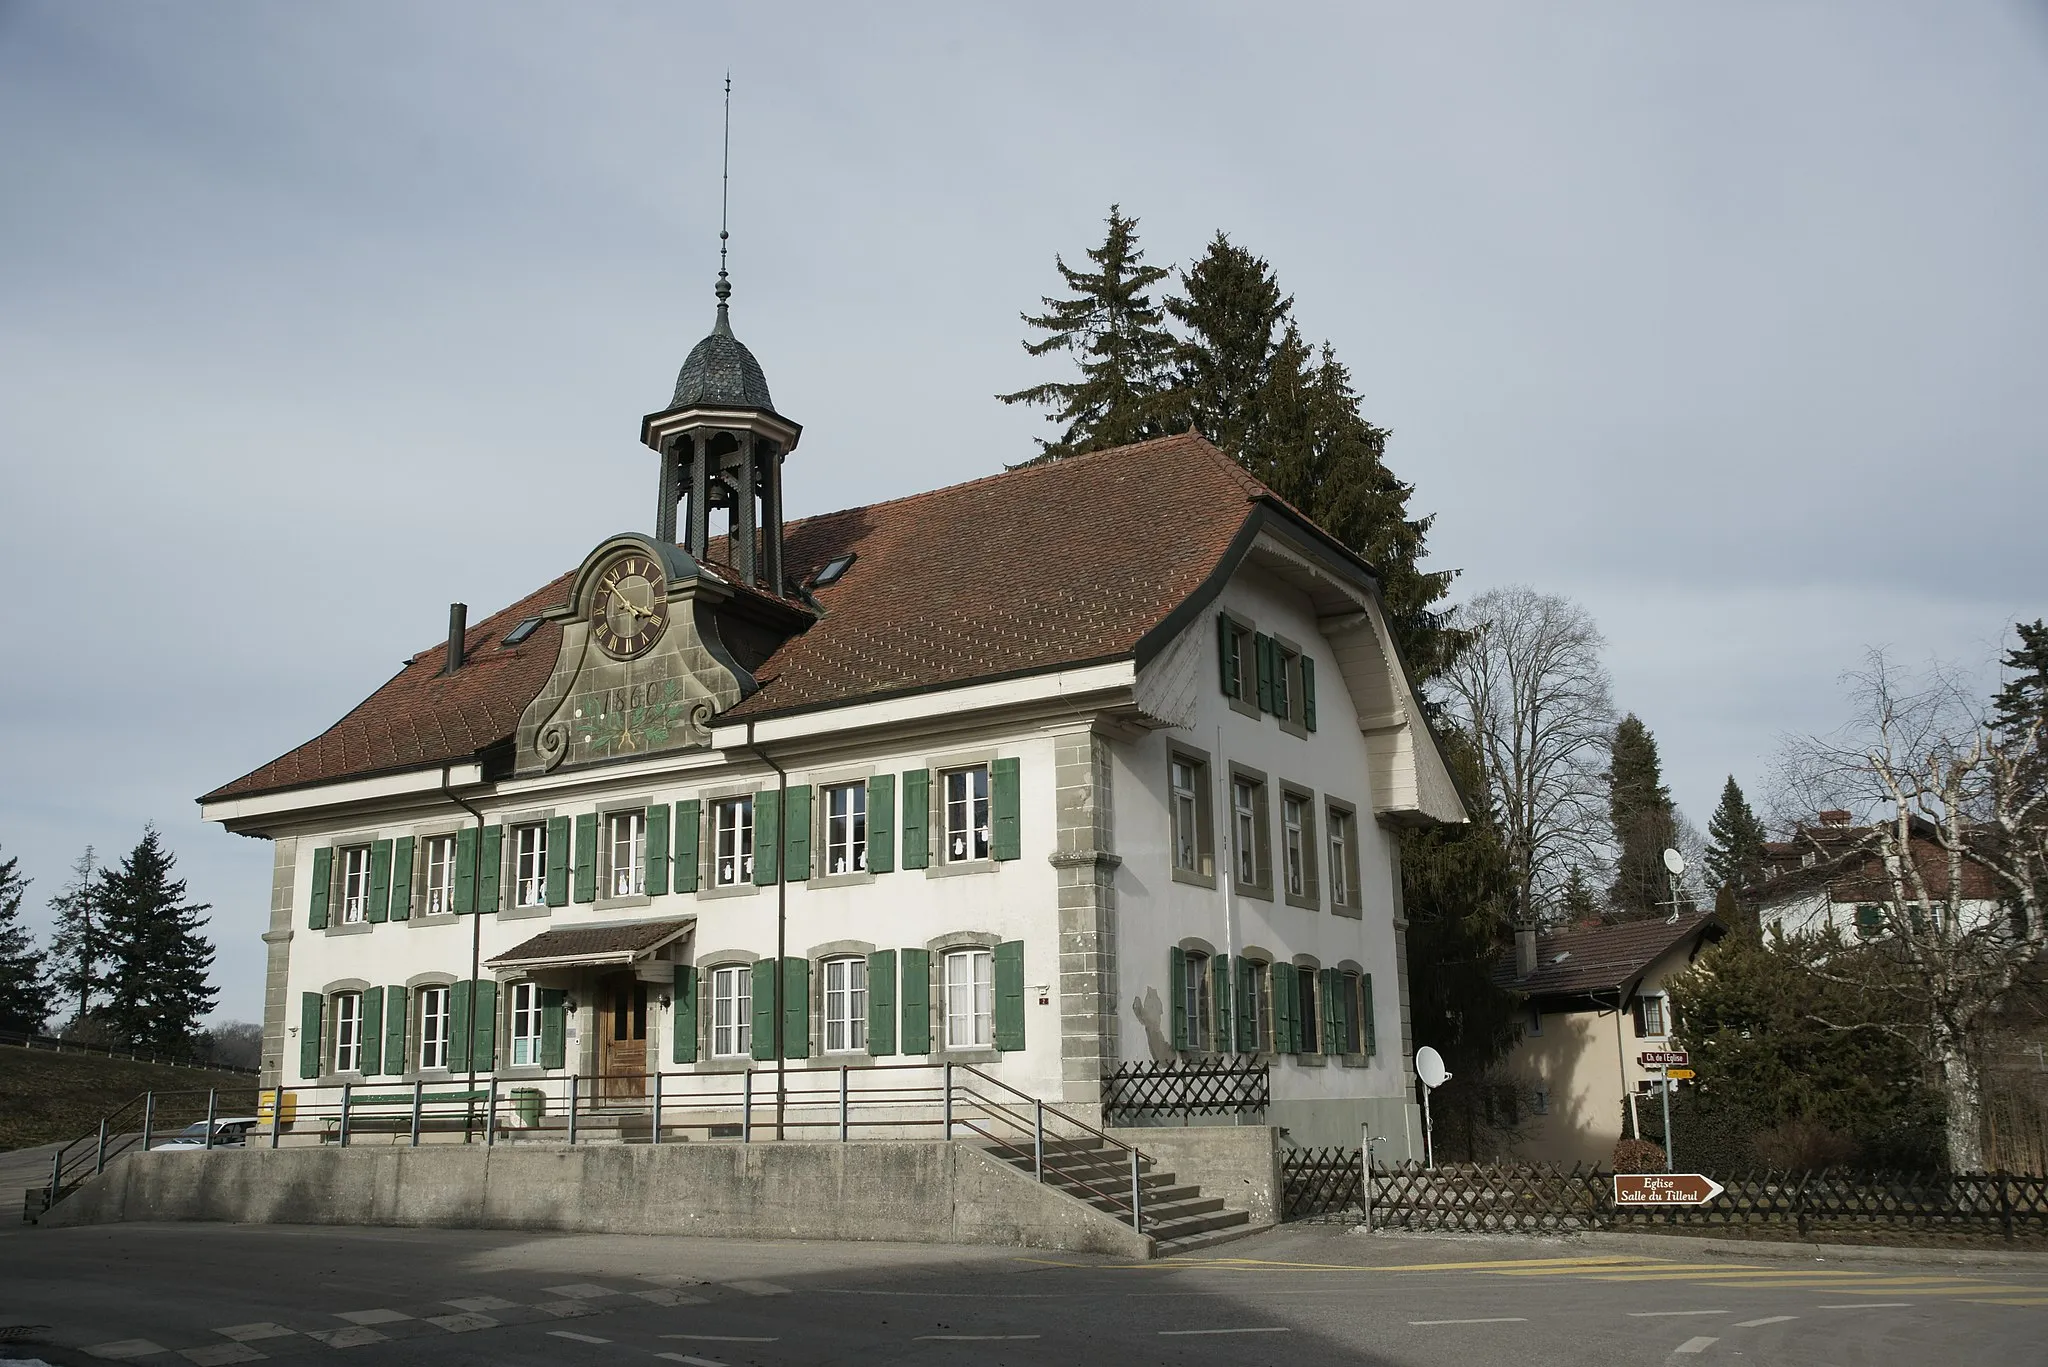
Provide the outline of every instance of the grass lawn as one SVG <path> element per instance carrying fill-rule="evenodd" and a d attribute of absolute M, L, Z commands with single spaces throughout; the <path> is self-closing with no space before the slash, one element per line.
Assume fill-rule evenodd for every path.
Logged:
<path fill-rule="evenodd" d="M 159 1133 L 204 1118 L 207 1088 L 218 1088 L 218 1114 L 255 1114 L 256 1086 L 255 1077 L 88 1055 L 0 1045 L 0 1151 L 51 1142 L 72 1140 L 95 1131 L 102 1116 L 110 1115 L 147 1091 L 159 1092 L 156 1129 Z M 142 1109 L 138 1104 L 120 1127 L 139 1131 Z"/>

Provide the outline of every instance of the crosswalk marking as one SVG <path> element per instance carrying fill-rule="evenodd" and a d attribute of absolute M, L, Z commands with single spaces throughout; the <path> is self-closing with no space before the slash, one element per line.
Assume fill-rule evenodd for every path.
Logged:
<path fill-rule="evenodd" d="M 266 1360 L 267 1355 L 242 1343 L 226 1343 L 181 1350 L 180 1354 L 197 1367 L 229 1367 L 233 1364 L 255 1361 Z"/>
<path fill-rule="evenodd" d="M 1671 1310 L 1628 1312 L 1630 1318 L 1679 1317 L 1722 1315 L 1730 1312 L 1723 1309 L 1696 1309 L 1694 1310 Z"/>
<path fill-rule="evenodd" d="M 1527 1323 L 1526 1317 L 1499 1317 L 1491 1318 L 1451 1319 L 1408 1322 L 1411 1327 L 1426 1327 L 1476 1324 Z"/>
<path fill-rule="evenodd" d="M 152 1341 L 143 1338 L 107 1343 L 87 1348 L 85 1351 L 94 1356 L 112 1360 L 120 1360 L 163 1353 L 167 1350 Z"/>
<path fill-rule="evenodd" d="M 549 1336 L 557 1337 L 588 1344 L 609 1344 L 610 1340 L 603 1338 L 571 1331 L 548 1331 Z"/>
<path fill-rule="evenodd" d="M 1678 1354 L 1697 1354 L 1718 1341 L 1718 1337 L 1700 1336 L 1694 1336 L 1672 1351 Z"/>
<path fill-rule="evenodd" d="M 788 1287 L 772 1282 L 760 1280 L 742 1280 L 723 1283 L 728 1287 L 754 1296 L 773 1296 L 791 1294 Z"/>
<path fill-rule="evenodd" d="M 1882 1308 L 1903 1308 L 1909 1306 L 1910 1302 L 1884 1302 L 1880 1303 L 1863 1303 L 1820 1305 L 1818 1309 L 1829 1310 L 1856 1310 Z"/>
<path fill-rule="evenodd" d="M 214 1332 L 237 1342 L 259 1341 L 265 1339 L 293 1335 L 297 1332 L 271 1321 L 218 1328 Z"/>
<path fill-rule="evenodd" d="M 1741 1328 L 1752 1328 L 1796 1320 L 1797 1316 L 1785 1315 L 1776 1315 L 1740 1322 L 1734 1326 Z"/>

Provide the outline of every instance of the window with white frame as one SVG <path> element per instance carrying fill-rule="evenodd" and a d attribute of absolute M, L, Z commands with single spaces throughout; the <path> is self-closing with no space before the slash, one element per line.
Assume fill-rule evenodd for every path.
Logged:
<path fill-rule="evenodd" d="M 439 915 L 453 912 L 457 837 L 451 834 L 429 837 L 426 841 L 426 882 L 424 915 Z"/>
<path fill-rule="evenodd" d="M 712 1025 L 711 1052 L 714 1057 L 727 1058 L 749 1056 L 752 1047 L 751 1026 L 751 965 L 732 965 L 712 970 Z"/>
<path fill-rule="evenodd" d="M 985 765 L 971 768 L 949 771 L 943 775 L 945 836 L 944 855 L 946 862 L 965 862 L 988 859 L 990 854 L 989 770 Z"/>
<path fill-rule="evenodd" d="M 1320 1028 L 1322 1002 L 1319 995 L 1321 974 L 1315 967 L 1295 966 L 1297 987 L 1296 996 L 1301 1046 L 1304 1053 L 1319 1054 L 1323 1052 L 1323 1040 Z"/>
<path fill-rule="evenodd" d="M 530 1066 L 540 1063 L 541 1017 L 539 990 L 533 982 L 520 982 L 512 985 L 510 996 L 511 1061 L 514 1066 Z"/>
<path fill-rule="evenodd" d="M 1311 900 L 1317 897 L 1312 799 L 1305 794 L 1283 791 L 1283 857 L 1287 895 L 1295 899 Z"/>
<path fill-rule="evenodd" d="M 949 1049 L 987 1047 L 992 1044 L 992 953 L 985 949 L 948 951 L 943 962 L 943 983 L 946 1019 L 946 1044 Z"/>
<path fill-rule="evenodd" d="M 450 1037 L 450 989 L 445 986 L 429 986 L 418 989 L 418 1035 L 419 1043 L 418 1066 L 421 1070 L 439 1070 L 447 1068 Z"/>
<path fill-rule="evenodd" d="M 1255 778 L 1234 774 L 1231 785 L 1233 852 L 1233 873 L 1241 890 L 1263 894 L 1270 893 L 1270 851 L 1266 829 L 1268 808 L 1264 783 Z"/>
<path fill-rule="evenodd" d="M 1662 1037 L 1668 1035 L 1668 1015 L 1665 998 L 1661 995 L 1646 995 L 1635 998 L 1635 1030 L 1637 1037 Z"/>
<path fill-rule="evenodd" d="M 862 872 L 867 869 L 867 788 L 864 781 L 827 786 L 823 792 L 825 863 L 825 871 L 828 876 Z"/>
<path fill-rule="evenodd" d="M 1177 752 L 1171 757 L 1169 773 L 1169 818 L 1175 870 L 1204 879 L 1213 877 L 1213 838 L 1211 834 L 1208 768 L 1203 761 Z"/>
<path fill-rule="evenodd" d="M 1296 721 L 1292 695 L 1292 681 L 1298 669 L 1299 654 L 1284 647 L 1275 639 L 1273 646 L 1272 711 L 1280 721 Z"/>
<path fill-rule="evenodd" d="M 824 1020 L 825 1048 L 827 1052 L 851 1052 L 865 1050 L 868 1007 L 867 962 L 864 957 L 842 957 L 825 960 L 822 966 L 824 981 Z"/>
<path fill-rule="evenodd" d="M 1185 972 L 1183 986 L 1183 1008 L 1186 1022 L 1188 1046 L 1195 1050 L 1211 1049 L 1214 1024 L 1214 1017 L 1209 980 L 1212 962 L 1211 956 L 1201 951 L 1188 951 L 1185 955 Z"/>
<path fill-rule="evenodd" d="M 1362 905 L 1358 875 L 1355 816 L 1349 809 L 1330 804 L 1326 813 L 1329 856 L 1329 877 L 1332 906 L 1352 908 Z"/>
<path fill-rule="evenodd" d="M 1343 1028 L 1342 1052 L 1348 1055 L 1360 1055 L 1365 1053 L 1366 1022 L 1364 1012 L 1363 980 L 1360 973 L 1346 970 L 1338 978 L 1343 996 L 1343 1007 L 1341 1023 Z"/>
<path fill-rule="evenodd" d="M 611 897 L 639 896 L 645 889 L 646 828 L 644 811 L 613 813 L 609 818 L 609 883 Z"/>
<path fill-rule="evenodd" d="M 335 994 L 332 1001 L 334 1047 L 333 1066 L 336 1073 L 352 1073 L 361 1071 L 362 1055 L 362 993 L 350 991 Z"/>
<path fill-rule="evenodd" d="M 368 846 L 348 848 L 343 853 L 342 893 L 340 923 L 355 924 L 365 921 L 369 899 L 371 852 Z"/>
<path fill-rule="evenodd" d="M 515 861 L 515 907 L 532 907 L 546 904 L 549 854 L 546 823 L 536 822 L 516 827 L 514 835 Z"/>
<path fill-rule="evenodd" d="M 1249 1032 L 1253 1040 L 1253 1049 L 1260 1051 L 1269 1051 L 1272 1033 L 1272 987 L 1270 966 L 1262 962 L 1248 960 L 1243 963 L 1249 977 L 1249 985 L 1245 995 L 1249 1014 Z"/>
<path fill-rule="evenodd" d="M 754 850 L 754 801 L 751 795 L 719 800 L 713 803 L 714 857 L 714 887 L 738 886 L 752 881 Z"/>

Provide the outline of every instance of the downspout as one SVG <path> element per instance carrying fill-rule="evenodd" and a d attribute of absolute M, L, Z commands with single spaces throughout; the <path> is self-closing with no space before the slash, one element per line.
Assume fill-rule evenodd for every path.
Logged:
<path fill-rule="evenodd" d="M 1232 1019 L 1232 1038 L 1227 1042 L 1234 1046 L 1239 1027 L 1237 1019 L 1240 997 L 1236 978 L 1243 970 L 1238 955 L 1238 923 L 1233 891 L 1235 867 L 1235 837 L 1234 814 L 1231 808 L 1227 757 L 1223 750 L 1223 735 L 1220 724 L 1216 728 L 1216 759 L 1219 814 L 1224 817 L 1223 826 L 1225 838 L 1221 845 L 1222 856 L 1215 871 L 1224 894 L 1225 928 L 1226 978 L 1231 996 L 1228 1004 Z"/>
<path fill-rule="evenodd" d="M 781 846 L 775 852 L 777 911 L 772 1033 L 775 1047 L 776 1083 L 775 1126 L 777 1141 L 784 1138 L 786 1086 L 786 1050 L 783 1036 L 785 979 L 787 870 L 784 854 L 787 848 L 787 773 L 754 741 L 754 721 L 748 720 L 746 748 L 778 775 L 778 811 L 777 840 Z"/>
<path fill-rule="evenodd" d="M 472 1095 L 466 1104 L 471 1109 L 466 1115 L 464 1144 L 470 1143 L 477 1069 L 474 1051 L 476 1028 L 475 1016 L 480 968 L 480 936 L 483 908 L 478 904 L 472 908 L 472 931 L 470 993 L 471 1011 L 470 1040 L 466 1041 L 465 1054 L 469 1061 L 465 1091 Z M 455 793 L 449 781 L 450 766 L 444 764 L 440 790 L 444 796 L 474 817 L 476 822 L 476 858 L 479 864 L 483 856 L 483 833 L 485 818 L 481 812 Z M 475 897 L 481 871 L 480 867 L 472 870 L 472 896 Z M 495 1041 L 495 1023 L 490 1037 Z"/>

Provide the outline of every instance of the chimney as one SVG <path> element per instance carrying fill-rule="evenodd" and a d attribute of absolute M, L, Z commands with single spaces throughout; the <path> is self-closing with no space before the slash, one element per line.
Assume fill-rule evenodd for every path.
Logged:
<path fill-rule="evenodd" d="M 444 674 L 452 675 L 460 668 L 464 661 L 466 630 L 466 604 L 457 601 L 449 606 L 449 629 Z"/>
<path fill-rule="evenodd" d="M 1818 812 L 1817 816 L 1820 824 L 1825 827 L 1846 827 L 1850 825 L 1851 819 L 1851 814 L 1848 810 L 1832 809 Z"/>
<path fill-rule="evenodd" d="M 1516 959 L 1516 979 L 1525 979 L 1532 975 L 1536 967 L 1537 957 L 1537 943 L 1536 928 L 1528 923 L 1516 926 L 1515 935 Z"/>

